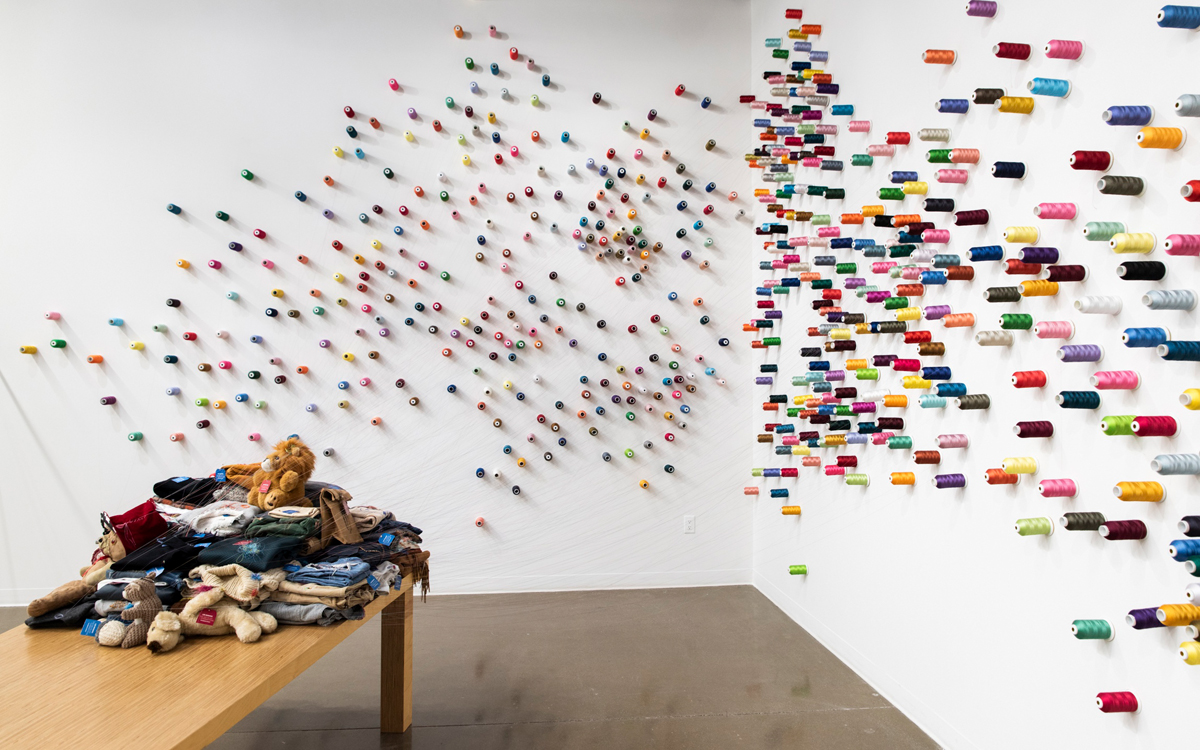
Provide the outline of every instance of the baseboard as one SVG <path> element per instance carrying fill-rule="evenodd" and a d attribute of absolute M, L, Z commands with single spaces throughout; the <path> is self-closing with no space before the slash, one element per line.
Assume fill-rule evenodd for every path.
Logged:
<path fill-rule="evenodd" d="M 775 585 L 757 570 L 753 576 L 753 584 L 758 590 L 879 693 L 895 706 L 943 748 L 979 748 L 975 744 L 945 720 L 934 710 L 892 677 L 884 673 L 874 662 L 835 632 L 788 594 Z"/>

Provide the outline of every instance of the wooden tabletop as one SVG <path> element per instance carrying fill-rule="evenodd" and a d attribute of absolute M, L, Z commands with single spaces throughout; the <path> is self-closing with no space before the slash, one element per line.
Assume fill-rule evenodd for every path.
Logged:
<path fill-rule="evenodd" d="M 155 655 L 143 647 L 126 649 L 102 647 L 75 629 L 31 630 L 22 626 L 0 634 L 0 748 L 139 748 L 204 748 L 364 624 L 413 588 L 411 575 L 397 581 L 391 592 L 365 606 L 365 619 L 325 627 L 281 625 L 275 633 L 263 635 L 258 642 L 243 645 L 234 634 L 214 637 L 188 636 L 174 651 Z"/>

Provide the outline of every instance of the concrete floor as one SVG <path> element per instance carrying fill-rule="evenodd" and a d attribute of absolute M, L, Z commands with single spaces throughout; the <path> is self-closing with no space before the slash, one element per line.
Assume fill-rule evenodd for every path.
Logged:
<path fill-rule="evenodd" d="M 414 727 L 402 737 L 378 734 L 379 619 L 373 620 L 214 743 L 210 750 L 278 748 L 401 748 L 405 750 L 549 750 L 649 748 L 699 750 L 742 748 L 817 748 L 862 749 L 937 748 L 937 744 L 751 586 L 731 587 L 436 597 L 416 603 Z M 20 610 L 0 610 L 0 628 L 18 625 Z"/>

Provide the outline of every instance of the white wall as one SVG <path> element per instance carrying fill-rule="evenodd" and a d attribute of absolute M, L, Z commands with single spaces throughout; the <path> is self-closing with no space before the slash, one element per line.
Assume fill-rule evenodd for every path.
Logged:
<path fill-rule="evenodd" d="M 737 491 L 750 448 L 723 438 L 748 431 L 748 351 L 716 342 L 737 334 L 743 290 L 753 277 L 740 254 L 750 224 L 735 213 L 748 204 L 740 149 L 748 129 L 736 97 L 747 87 L 749 7 L 746 1 L 637 3 L 509 2 L 430 3 L 9 3 L 0 35 L 0 130 L 7 145 L 0 156 L 0 296 L 5 301 L 0 340 L 0 603 L 23 602 L 76 575 L 94 547 L 100 511 L 121 512 L 150 496 L 152 482 L 174 475 L 207 475 L 222 463 L 256 461 L 274 441 L 296 431 L 315 449 L 336 448 L 315 474 L 424 528 L 438 592 L 651 586 L 749 582 L 751 520 Z M 583 166 L 587 158 L 631 169 L 624 182 L 648 239 L 666 243 L 642 284 L 613 285 L 634 268 L 577 251 L 568 234 L 603 181 Z M 657 386 L 671 358 L 696 375 L 697 393 L 662 402 L 630 424 L 597 382 L 602 377 Z M 523 350 L 517 363 L 486 360 L 492 331 L 512 331 L 502 312 L 510 308 L 548 344 Z M 469 169 L 451 134 L 470 131 L 461 108 L 469 103 L 487 134 L 486 111 L 496 111 L 507 161 L 498 168 L 491 142 L 471 136 Z M 354 292 L 352 251 L 399 269 L 397 280 L 371 270 L 370 295 Z M 448 337 L 461 315 L 477 323 L 484 308 L 495 313 L 474 351 Z M 686 430 L 663 420 L 664 406 L 690 404 Z M 386 316 L 390 339 L 356 307 L 365 300 Z M 667 190 L 631 184 L 640 171 L 670 178 Z M 569 445 L 560 449 L 538 412 L 562 423 Z M 730 382 L 722 388 L 692 358 L 699 353 Z M 266 306 L 304 311 L 299 320 L 265 318 Z M 197 372 L 197 362 L 233 361 L 234 372 Z M 366 228 L 355 217 L 375 202 L 387 209 Z M 270 402 L 263 412 L 233 401 L 239 391 Z M 536 197 L 506 204 L 504 192 L 534 185 Z M 192 406 L 198 396 L 229 401 L 223 412 Z M 325 317 L 311 315 L 313 286 L 324 290 Z M 709 200 L 717 207 L 701 232 L 690 229 Z M 375 382 L 343 393 L 334 383 L 365 376 Z M 609 413 L 580 420 L 573 412 L 602 403 Z M 648 366 L 644 376 L 616 375 L 617 364 Z M 475 468 L 503 468 L 504 479 L 476 479 Z M 480 180 L 489 186 L 477 208 L 466 201 Z M 474 261 L 479 233 L 488 235 L 485 264 Z M 416 301 L 444 303 L 441 313 L 412 311 Z M 474 407 L 488 384 L 495 390 L 485 413 Z M 510 274 L 499 271 L 504 246 L 513 249 Z M 685 513 L 698 516 L 696 534 L 683 535 Z M 592 401 L 580 398 L 582 374 L 591 377 Z M 648 318 L 657 312 L 671 333 L 661 336 Z M 23 343 L 40 347 L 36 357 L 16 353 Z M 348 152 L 357 145 L 370 154 L 364 164 Z M 83 363 L 87 354 L 103 354 L 103 367 Z M 65 351 L 48 347 L 52 336 L 68 340 Z M 170 201 L 185 208 L 180 218 L 163 209 Z M 167 296 L 183 300 L 181 311 L 163 306 Z M 197 344 L 180 340 L 185 329 L 200 333 Z M 454 197 L 444 206 L 434 196 L 445 187 Z M 241 256 L 225 248 L 231 239 L 246 246 Z M 217 208 L 233 215 L 228 225 L 213 218 Z M 336 270 L 352 277 L 342 286 L 330 280 Z M 269 379 L 247 381 L 250 368 Z"/>
<path fill-rule="evenodd" d="M 1176 656 L 1183 629 L 1133 630 L 1122 622 L 1128 609 L 1182 602 L 1190 577 L 1165 553 L 1180 516 L 1195 512 L 1196 477 L 1158 477 L 1148 466 L 1156 454 L 1196 451 L 1197 415 L 1178 405 L 1179 392 L 1198 383 L 1194 364 L 1163 362 L 1153 352 L 1122 347 L 1119 333 L 1128 326 L 1166 325 L 1181 339 L 1196 339 L 1195 313 L 1146 311 L 1138 299 L 1149 288 L 1196 288 L 1195 258 L 1150 255 L 1170 266 L 1163 284 L 1118 282 L 1113 269 L 1125 259 L 1080 235 L 1086 221 L 1115 220 L 1158 235 L 1197 232 L 1196 207 L 1180 199 L 1179 186 L 1196 176 L 1196 121 L 1175 117 L 1171 105 L 1180 94 L 1200 91 L 1200 83 L 1183 68 L 1200 47 L 1196 33 L 1156 27 L 1157 2 L 1057 3 L 1003 0 L 995 20 L 967 17 L 961 0 L 921 3 L 812 1 L 802 4 L 805 22 L 825 25 L 813 47 L 830 52 L 826 68 L 842 86 L 838 102 L 855 104 L 855 118 L 872 120 L 870 135 L 841 133 L 835 141 L 846 172 L 801 179 L 846 186 L 848 198 L 833 214 L 873 203 L 890 170 L 915 170 L 931 184 L 929 196 L 955 198 L 962 209 L 989 208 L 990 226 L 955 229 L 947 214 L 932 215 L 953 233 L 947 251 L 967 256 L 969 247 L 1000 243 L 1008 225 L 1040 225 L 1043 246 L 1059 247 L 1066 263 L 1085 263 L 1092 274 L 1084 285 L 1064 285 L 1061 295 L 1008 305 L 982 302 L 985 287 L 1018 283 L 995 264 L 975 264 L 976 280 L 930 289 L 920 304 L 944 304 L 978 315 L 975 330 L 926 324 L 947 347 L 947 356 L 926 363 L 951 367 L 955 380 L 992 397 L 990 412 L 889 410 L 905 418 L 916 449 L 932 449 L 937 434 L 966 432 L 972 441 L 968 451 L 945 450 L 941 467 L 913 466 L 909 452 L 871 446 L 813 451 L 832 463 L 834 452 L 859 453 L 870 488 L 848 487 L 817 469 L 804 469 L 801 480 L 756 480 L 763 487 L 790 486 L 804 516 L 786 518 L 765 494 L 756 500 L 754 581 L 762 590 L 948 748 L 1069 747 L 1156 748 L 1189 734 L 1200 673 Z M 1075 343 L 1101 343 L 1107 352 L 1100 366 L 1058 363 L 1055 342 L 1020 333 L 1012 349 L 977 347 L 974 332 L 997 329 L 999 313 L 1012 311 L 1076 323 Z M 1001 87 L 1020 94 L 1033 75 L 1070 79 L 1075 89 L 1065 101 L 1040 96 L 1029 118 L 975 107 L 965 116 L 938 114 L 937 98 L 966 98 L 976 87 Z M 1017 536 L 1012 522 L 1023 517 L 1058 517 L 1065 511 L 1101 511 L 1110 519 L 1143 519 L 1150 535 L 1142 542 L 1105 542 L 1096 533 L 1059 530 L 1050 538 Z M 1108 127 L 1099 118 L 1105 107 L 1146 103 L 1158 109 L 1155 125 L 1184 127 L 1193 137 L 1179 153 L 1138 149 L 1135 128 Z M 938 186 L 924 152 L 940 145 L 916 142 L 915 131 L 929 127 L 953 128 L 952 146 L 980 148 L 983 157 L 965 186 Z M 797 350 L 822 343 L 804 335 L 816 323 L 810 290 L 784 298 L 784 346 L 777 352 L 784 384 L 773 392 L 801 393 L 788 378 L 807 369 Z M 1137 199 L 1098 195 L 1093 174 L 1069 170 L 1068 155 L 1078 148 L 1113 151 L 1117 174 L 1142 176 L 1150 187 Z M 1097 369 L 1136 369 L 1144 380 L 1138 392 L 1105 392 L 1097 412 L 1061 410 L 1052 401 L 1058 390 L 1089 389 L 1088 376 Z M 1181 423 L 1178 438 L 1105 438 L 1097 425 L 1106 414 L 1172 415 Z M 784 9 L 798 4 L 760 0 L 753 3 L 753 70 L 780 69 L 762 39 L 787 35 Z M 1037 456 L 1042 471 L 1015 487 L 987 486 L 982 475 L 1007 456 Z M 914 133 L 914 143 L 870 168 L 850 168 L 850 156 L 900 130 Z M 1110 491 L 1121 480 L 1159 480 L 1168 488 L 1162 504 L 1122 504 Z M 1092 703 L 1097 691 L 1133 691 L 1142 703 L 1140 715 L 1104 715 Z M 1075 641 L 1069 627 L 1076 618 L 1108 618 L 1118 627 L 1113 643 Z M 1117 316 L 1081 315 L 1070 306 L 1082 294 L 1120 295 L 1125 311 Z M 1074 478 L 1081 490 L 1074 500 L 1044 499 L 1035 490 L 1039 478 Z M 1046 59 L 1040 49 L 1054 38 L 1085 41 L 1087 50 L 1079 62 Z M 896 338 L 859 336 L 856 357 L 887 353 L 917 355 Z M 1036 220 L 1031 210 L 1038 202 L 1077 202 L 1080 216 L 1072 222 Z M 1052 440 L 1018 440 L 1010 430 L 1016 420 L 1053 420 L 1057 434 Z M 1022 369 L 1045 369 L 1051 382 L 1041 391 L 1013 389 L 1008 376 Z M 1036 51 L 1027 63 L 996 59 L 990 47 L 1000 41 L 1030 43 Z M 1030 172 L 1023 182 L 993 179 L 988 168 L 996 160 L 1025 161 Z M 928 480 L 942 471 L 968 475 L 964 491 L 933 491 Z M 956 48 L 959 60 L 950 68 L 920 62 L 925 48 Z M 753 466 L 800 464 L 757 445 Z M 891 471 L 916 471 L 917 487 L 889 485 Z M 900 394 L 900 375 L 884 370 L 880 385 Z M 849 235 L 887 239 L 889 232 L 866 226 Z M 808 563 L 808 577 L 790 577 L 788 564 Z M 763 99 L 770 87 L 757 75 L 753 90 Z M 904 210 L 923 214 L 920 201 L 910 196 Z M 867 319 L 888 319 L 878 307 Z M 856 300 L 846 310 L 868 308 Z"/>

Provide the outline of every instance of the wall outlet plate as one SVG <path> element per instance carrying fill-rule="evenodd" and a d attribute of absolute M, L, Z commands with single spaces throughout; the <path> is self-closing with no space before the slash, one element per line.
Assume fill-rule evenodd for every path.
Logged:
<path fill-rule="evenodd" d="M 684 515 L 684 534 L 694 534 L 696 530 L 696 523 L 694 515 Z"/>

